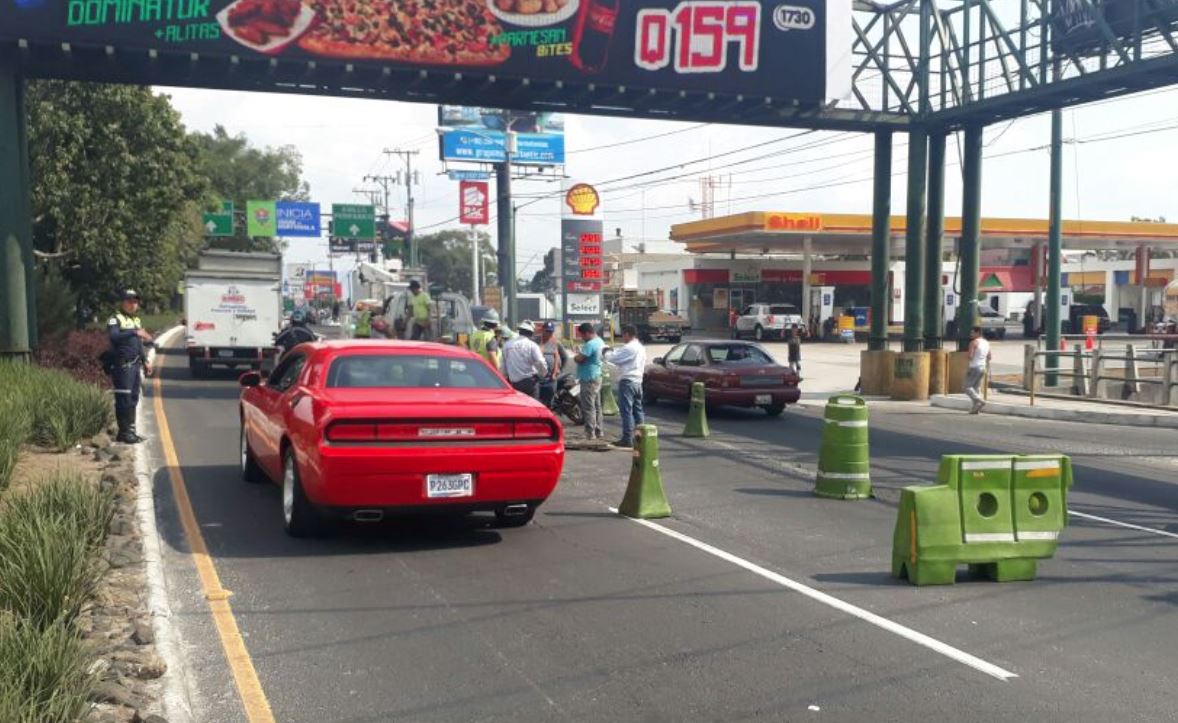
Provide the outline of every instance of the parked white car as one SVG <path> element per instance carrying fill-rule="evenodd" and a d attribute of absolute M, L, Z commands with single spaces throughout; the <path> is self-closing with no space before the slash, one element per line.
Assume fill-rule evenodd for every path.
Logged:
<path fill-rule="evenodd" d="M 790 329 L 794 325 L 798 326 L 800 334 L 805 335 L 806 329 L 801 315 L 797 307 L 791 304 L 777 304 L 759 303 L 748 306 L 737 319 L 733 332 L 734 339 L 749 336 L 759 341 L 771 338 L 785 339 Z"/>

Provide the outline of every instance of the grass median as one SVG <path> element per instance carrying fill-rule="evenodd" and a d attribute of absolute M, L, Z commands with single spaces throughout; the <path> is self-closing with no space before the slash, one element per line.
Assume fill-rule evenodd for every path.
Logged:
<path fill-rule="evenodd" d="M 102 554 L 115 506 L 113 495 L 79 473 L 58 472 L 44 479 L 22 479 L 9 491 L 23 446 L 32 445 L 60 452 L 105 430 L 111 419 L 111 396 L 99 388 L 76 380 L 64 373 L 35 366 L 0 362 L 0 721 L 19 723 L 62 723 L 83 719 L 90 707 L 89 697 L 97 681 L 91 669 L 96 654 L 84 640 L 78 624 L 79 617 L 91 603 L 106 569 Z"/>

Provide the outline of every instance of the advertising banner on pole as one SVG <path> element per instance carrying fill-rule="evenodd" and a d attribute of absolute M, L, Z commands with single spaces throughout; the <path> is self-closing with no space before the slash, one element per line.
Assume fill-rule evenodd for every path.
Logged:
<path fill-rule="evenodd" d="M 0 45 L 22 41 L 59 49 L 62 43 L 140 53 L 155 51 L 163 62 L 164 56 L 256 60 L 337 63 L 358 71 L 398 68 L 464 74 L 476 82 L 493 76 L 622 87 L 629 89 L 744 94 L 813 103 L 842 98 L 850 91 L 851 3 L 844 0 L 641 0 L 573 0 L 545 2 L 538 0 L 478 0 L 414 3 L 411 23 L 406 18 L 406 3 L 345 0 L 183 0 L 165 3 L 131 0 L 22 0 L 0 3 Z M 230 87 L 228 81 L 199 77 L 190 84 Z"/>
<path fill-rule="evenodd" d="M 565 184 L 562 202 L 560 284 L 562 303 L 562 318 L 566 321 L 598 320 L 602 319 L 603 247 L 603 219 L 600 194 L 592 185 L 582 182 L 570 181 Z"/>
<path fill-rule="evenodd" d="M 283 237 L 305 237 L 318 238 L 321 234 L 321 224 L 320 207 L 318 203 L 311 203 L 280 201 L 276 203 L 277 235 Z"/>
<path fill-rule="evenodd" d="M 473 181 L 462 181 L 459 186 L 460 204 L 459 218 L 461 223 L 467 225 L 486 225 L 489 221 L 489 184 L 485 182 Z"/>
<path fill-rule="evenodd" d="M 254 238 L 268 238 L 276 236 L 276 201 L 247 201 L 247 235 Z"/>

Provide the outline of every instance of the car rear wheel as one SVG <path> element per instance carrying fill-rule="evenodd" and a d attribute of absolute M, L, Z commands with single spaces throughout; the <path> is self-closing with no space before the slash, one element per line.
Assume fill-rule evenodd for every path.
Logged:
<path fill-rule="evenodd" d="M 769 417 L 774 418 L 781 416 L 785 408 L 785 404 L 774 404 L 763 407 L 764 410 Z"/>
<path fill-rule="evenodd" d="M 265 481 L 265 475 L 257 463 L 249 444 L 245 425 L 243 420 L 241 428 L 240 441 L 240 460 L 242 477 L 245 482 L 258 483 Z"/>
<path fill-rule="evenodd" d="M 495 511 L 496 521 L 496 526 L 506 528 L 512 528 L 524 526 L 531 522 L 534 517 L 536 510 L 536 506 L 529 504 L 525 512 L 513 514 L 508 514 L 506 508 L 500 508 Z"/>
<path fill-rule="evenodd" d="M 318 531 L 320 521 L 313 507 L 303 492 L 293 449 L 287 448 L 284 457 L 282 492 L 284 527 L 287 534 L 293 537 L 305 537 L 312 536 Z"/>
<path fill-rule="evenodd" d="M 765 335 L 763 327 L 761 325 L 757 325 L 754 330 L 754 336 L 757 341 L 763 341 Z"/>

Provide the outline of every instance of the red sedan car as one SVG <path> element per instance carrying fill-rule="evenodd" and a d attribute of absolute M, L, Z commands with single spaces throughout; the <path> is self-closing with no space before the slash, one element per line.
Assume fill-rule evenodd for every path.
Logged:
<path fill-rule="evenodd" d="M 297 537 L 313 534 L 324 517 L 376 522 L 391 512 L 427 510 L 493 511 L 505 527 L 526 524 L 554 489 L 561 474 L 565 452 L 562 426 L 542 404 L 513 390 L 492 366 L 465 349 L 428 343 L 361 341 L 306 343 L 291 350 L 265 380 L 255 371 L 242 376 L 240 454 L 243 477 L 250 481 L 272 480 L 281 483 L 286 532 Z"/>
<path fill-rule="evenodd" d="M 799 376 L 788 367 L 778 364 L 760 345 L 739 341 L 692 341 L 675 346 L 663 357 L 657 358 L 645 369 L 643 385 L 644 399 L 649 404 L 661 399 L 689 401 L 693 382 L 702 382 L 705 387 L 705 397 L 708 405 L 747 407 L 761 407 L 771 417 L 780 416 L 787 404 L 796 403 L 800 397 Z"/>

